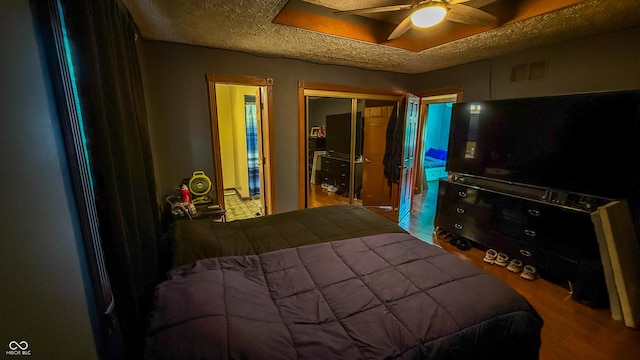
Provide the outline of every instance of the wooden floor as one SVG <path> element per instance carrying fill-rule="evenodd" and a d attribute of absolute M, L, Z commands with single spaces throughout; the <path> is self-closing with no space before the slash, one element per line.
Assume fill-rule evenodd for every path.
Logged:
<path fill-rule="evenodd" d="M 529 281 L 501 267 L 483 262 L 484 251 L 475 248 L 465 251 L 459 250 L 450 244 L 433 238 L 433 217 L 435 212 L 437 193 L 437 184 L 432 184 L 427 194 L 414 198 L 414 208 L 408 217 L 399 224 L 413 235 L 457 255 L 483 269 L 506 283 L 525 297 L 541 315 L 544 321 L 540 359 L 549 360 L 615 360 L 640 359 L 640 330 L 635 330 L 625 327 L 623 323 L 612 320 L 609 309 L 593 309 L 573 300 L 566 289 L 543 279 Z"/>
<path fill-rule="evenodd" d="M 525 297 L 540 314 L 545 322 L 542 331 L 542 344 L 540 352 L 540 360 L 615 360 L 640 359 L 640 330 L 635 330 L 625 327 L 623 323 L 612 320 L 609 309 L 593 309 L 573 300 L 566 289 L 543 279 L 529 281 L 498 266 L 483 263 L 484 251 L 474 248 L 466 251 L 462 251 L 449 244 L 433 238 L 433 221 L 436 209 L 437 193 L 437 182 L 430 182 L 428 191 L 414 198 L 412 212 L 398 224 L 416 237 L 438 246 L 472 263 L 506 283 Z M 339 203 L 348 203 L 348 198 L 339 197 L 334 194 L 328 194 L 318 186 L 315 190 L 317 196 L 310 196 L 314 201 L 314 206 L 320 206 Z M 371 209 L 385 216 L 397 222 L 397 213 L 383 209 Z"/>
<path fill-rule="evenodd" d="M 462 258 L 473 263 L 487 272 L 502 280 L 524 296 L 541 315 L 544 321 L 540 359 L 558 360 L 591 359 L 613 360 L 634 359 L 640 358 L 640 331 L 625 327 L 623 323 L 612 320 L 610 311 L 606 309 L 593 309 L 572 300 L 570 295 L 564 288 L 543 279 L 532 281 L 525 280 L 518 275 L 510 272 L 505 268 L 483 262 L 484 252 L 475 248 L 465 251 L 461 251 L 447 243 L 441 243 L 442 248 L 458 255 Z"/>
<path fill-rule="evenodd" d="M 309 187 L 308 207 L 312 208 L 332 205 L 345 204 L 349 204 L 349 197 L 336 194 L 323 189 L 322 189 L 320 184 L 310 184 Z M 362 205 L 362 201 L 359 199 L 354 199 L 354 204 L 358 205 Z"/>

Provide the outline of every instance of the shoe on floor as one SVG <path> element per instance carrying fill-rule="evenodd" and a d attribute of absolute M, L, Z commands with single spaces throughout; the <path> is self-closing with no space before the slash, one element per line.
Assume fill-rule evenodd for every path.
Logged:
<path fill-rule="evenodd" d="M 458 238 L 458 240 L 455 246 L 460 250 L 465 251 L 469 250 L 472 246 L 471 241 L 465 238 Z"/>
<path fill-rule="evenodd" d="M 444 234 L 438 235 L 438 239 L 447 243 L 451 243 L 455 245 L 455 240 L 454 242 L 455 236 L 453 233 L 445 232 Z"/>
<path fill-rule="evenodd" d="M 520 276 L 525 279 L 528 280 L 535 280 L 538 278 L 538 274 L 536 268 L 530 265 L 525 265 L 522 272 Z"/>
<path fill-rule="evenodd" d="M 496 250 L 492 249 L 488 249 L 485 254 L 483 261 L 490 264 L 494 264 L 495 261 L 498 254 Z"/>
<path fill-rule="evenodd" d="M 509 264 L 506 269 L 514 273 L 520 273 L 522 270 L 523 265 L 522 261 L 521 261 L 517 259 L 513 259 Z"/>
<path fill-rule="evenodd" d="M 496 258 L 495 260 L 495 264 L 502 267 L 506 267 L 508 265 L 509 261 L 509 256 L 504 253 L 500 252 L 501 253 L 498 253 Z"/>

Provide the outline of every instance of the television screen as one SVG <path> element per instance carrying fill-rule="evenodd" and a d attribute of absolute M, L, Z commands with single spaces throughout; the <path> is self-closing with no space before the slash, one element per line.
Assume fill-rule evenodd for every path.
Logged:
<path fill-rule="evenodd" d="M 640 179 L 636 156 L 640 153 L 640 90 L 608 93 L 599 93 L 458 103 L 453 106 L 447 165 L 447 170 L 459 173 L 520 184 L 531 185 L 571 192 L 608 197 L 627 197 L 637 186 Z"/>

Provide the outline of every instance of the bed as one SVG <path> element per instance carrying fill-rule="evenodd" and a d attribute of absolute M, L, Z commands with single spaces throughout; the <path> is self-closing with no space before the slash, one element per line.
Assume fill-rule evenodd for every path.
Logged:
<path fill-rule="evenodd" d="M 426 180 L 429 181 L 437 180 L 447 176 L 446 165 L 447 151 L 433 148 L 429 148 L 427 152 L 425 152 L 424 161 L 423 160 L 424 165 Z"/>
<path fill-rule="evenodd" d="M 197 260 L 212 257 L 260 254 L 271 251 L 330 241 L 347 239 L 382 233 L 407 232 L 392 221 L 382 217 L 363 207 L 355 205 L 335 205 L 294 211 L 240 221 L 232 221 L 223 225 L 206 220 L 180 220 L 173 224 L 171 237 L 173 246 L 172 266 L 175 267 L 191 263 Z"/>
<path fill-rule="evenodd" d="M 145 354 L 148 359 L 487 359 L 505 358 L 537 359 L 543 321 L 525 299 L 505 284 L 458 257 L 412 236 L 390 221 L 364 208 L 352 204 L 314 209 L 299 210 L 260 218 L 224 223 L 208 221 L 181 221 L 173 235 L 176 246 L 175 266 L 168 274 L 168 279 L 157 286 L 147 331 Z M 193 253 L 189 247 L 191 241 L 195 244 Z"/>

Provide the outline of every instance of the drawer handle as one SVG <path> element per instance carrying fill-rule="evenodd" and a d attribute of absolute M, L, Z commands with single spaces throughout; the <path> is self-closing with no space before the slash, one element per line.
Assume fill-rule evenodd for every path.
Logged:
<path fill-rule="evenodd" d="M 344 167 L 346 167 L 348 165 L 344 163 L 340 163 L 342 164 L 339 166 Z"/>
<path fill-rule="evenodd" d="M 519 253 L 523 256 L 527 257 L 531 257 L 532 255 L 530 251 L 521 249 L 520 251 L 519 249 Z"/>
<path fill-rule="evenodd" d="M 459 196 L 463 198 L 467 197 L 468 194 L 467 193 L 463 191 L 459 191 L 458 194 Z"/>
<path fill-rule="evenodd" d="M 460 214 L 464 214 L 465 213 L 465 209 L 463 208 L 457 207 L 456 210 L 456 212 Z"/>
<path fill-rule="evenodd" d="M 456 229 L 461 230 L 463 229 L 463 225 L 456 223 L 455 222 L 454 226 Z"/>
<path fill-rule="evenodd" d="M 345 177 L 348 175 L 343 173 L 339 175 L 341 175 L 341 177 Z"/>
<path fill-rule="evenodd" d="M 529 209 L 528 212 L 531 215 L 537 217 L 541 216 L 541 215 L 540 211 L 533 209 Z"/>
<path fill-rule="evenodd" d="M 532 237 L 536 237 L 537 235 L 537 233 L 533 230 L 525 230 L 524 232 L 527 236 Z"/>

